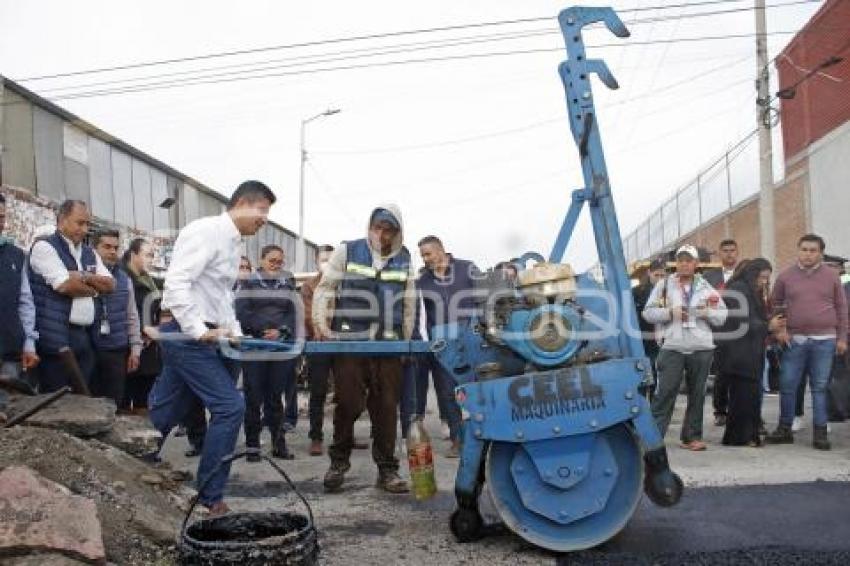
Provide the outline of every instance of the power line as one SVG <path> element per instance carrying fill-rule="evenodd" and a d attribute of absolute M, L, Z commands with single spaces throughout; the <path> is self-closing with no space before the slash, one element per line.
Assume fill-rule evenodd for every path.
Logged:
<path fill-rule="evenodd" d="M 443 26 L 333 38 L 329 39 L 227 51 L 175 58 L 156 60 L 60 73 L 21 78 L 20 82 L 26 82 L 118 71 L 205 60 L 308 47 L 406 36 L 413 35 L 519 24 L 552 21 L 552 15 L 544 16 Z M 619 13 L 635 13 L 653 10 L 664 10 L 682 8 L 698 8 L 703 6 L 739 3 L 746 0 L 707 0 L 700 2 L 688 2 L 677 4 L 648 6 L 639 8 L 619 10 Z M 813 2 L 818 0 L 799 0 L 793 3 L 802 3 Z"/>
<path fill-rule="evenodd" d="M 176 71 L 136 77 L 131 77 L 49 88 L 43 91 L 45 97 L 63 91 L 74 91 L 78 89 L 123 84 L 120 88 L 131 88 L 177 84 L 177 80 L 152 83 L 138 82 L 153 79 L 191 75 L 182 80 L 191 81 L 232 76 L 244 76 L 248 79 L 250 73 L 364 58 L 427 50 L 494 42 L 511 41 L 524 38 L 560 34 L 559 30 L 547 27 L 540 29 L 452 38 L 377 47 L 372 47 L 335 51 L 326 53 L 227 65 L 190 70 Z M 750 11 L 754 7 L 747 7 L 696 13 L 681 13 L 668 16 L 654 17 L 628 22 L 633 25 L 666 21 L 679 21 L 686 19 Z M 765 6 L 769 8 L 780 8 L 794 5 L 818 2 L 822 0 L 795 0 L 795 1 Z M 226 72 L 214 72 L 228 69 L 242 69 Z"/>
<path fill-rule="evenodd" d="M 127 87 L 80 92 L 53 97 L 52 100 L 63 100 L 104 96 L 161 90 L 191 86 L 228 83 L 238 81 L 295 76 L 335 71 L 360 69 L 423 63 L 454 61 L 516 55 L 522 55 L 557 52 L 563 49 L 559 47 L 469 54 L 419 58 L 336 66 L 276 73 L 270 73 L 220 79 L 177 81 L 167 81 Z M 613 47 L 633 47 L 641 45 L 649 45 L 673 43 L 687 43 L 748 38 L 756 37 L 753 33 L 682 38 L 644 42 L 612 43 L 587 45 L 592 48 Z M 786 35 L 796 33 L 796 30 L 768 32 L 764 35 Z"/>
<path fill-rule="evenodd" d="M 319 155 L 356 155 L 390 153 L 411 151 L 463 144 L 527 131 L 551 124 L 564 122 L 564 115 L 559 116 L 518 127 L 465 137 L 419 144 L 358 150 L 312 150 L 311 153 Z M 651 88 L 647 91 L 625 99 L 616 101 L 606 106 L 608 108 L 624 105 L 660 94 L 723 70 L 729 69 L 751 58 L 749 54 L 730 63 L 725 63 L 706 70 L 702 70 L 672 83 L 662 86 L 657 89 Z M 713 94 L 720 90 L 724 90 L 731 86 L 750 81 L 749 77 L 737 80 L 701 94 L 691 100 Z"/>

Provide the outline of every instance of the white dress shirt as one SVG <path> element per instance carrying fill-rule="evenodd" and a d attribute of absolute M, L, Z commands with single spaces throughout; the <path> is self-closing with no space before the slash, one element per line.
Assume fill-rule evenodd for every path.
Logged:
<path fill-rule="evenodd" d="M 69 272 L 54 248 L 49 242 L 40 240 L 33 245 L 30 256 L 30 264 L 34 272 L 40 274 L 55 291 L 70 278 Z M 72 301 L 69 323 L 74 325 L 89 326 L 94 322 L 95 310 L 94 300 L 90 297 L 74 297 Z M 61 236 L 68 245 L 72 255 L 76 262 L 78 271 L 82 271 L 81 259 L 82 245 L 76 245 L 62 234 Z M 112 277 L 98 255 L 94 253 L 96 261 L 96 274 L 101 276 Z"/>
<path fill-rule="evenodd" d="M 231 330 L 234 335 L 242 336 L 241 328 L 235 316 L 233 304 L 234 300 L 232 289 L 237 278 L 241 252 L 242 237 L 229 214 L 225 212 L 218 216 L 202 218 L 187 225 L 180 233 L 175 243 L 165 281 L 161 308 L 170 310 L 183 331 L 197 340 L 208 330 L 206 323 L 216 324 L 219 328 Z"/>

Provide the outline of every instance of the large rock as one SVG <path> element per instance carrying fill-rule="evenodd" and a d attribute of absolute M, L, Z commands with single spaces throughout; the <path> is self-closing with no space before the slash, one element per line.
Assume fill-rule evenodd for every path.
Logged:
<path fill-rule="evenodd" d="M 141 456 L 158 450 L 161 434 L 155 429 L 146 418 L 137 416 L 117 416 L 111 429 L 103 435 L 98 438 L 108 444 L 137 456 Z"/>
<path fill-rule="evenodd" d="M 0 470 L 5 466 L 25 465 L 35 470 L 44 477 L 68 487 L 74 493 L 94 500 L 97 505 L 108 560 L 122 566 L 148 566 L 159 563 L 172 564 L 168 561 L 158 561 L 158 556 L 169 556 L 180 531 L 180 526 L 193 491 L 181 483 L 174 472 L 166 467 L 154 467 L 97 439 L 82 439 L 53 429 L 23 426 L 17 426 L 7 429 L 0 428 Z M 149 474 L 162 476 L 163 480 L 156 485 L 145 484 L 140 478 Z"/>
<path fill-rule="evenodd" d="M 26 466 L 9 466 L 0 473 L 0 555 L 19 555 L 37 552 L 56 553 L 98 564 L 104 563 L 106 558 L 96 504 L 91 499 L 71 494 L 68 489 L 41 476 Z"/>
<path fill-rule="evenodd" d="M 114 424 L 116 407 L 112 400 L 101 398 L 95 398 L 69 394 L 59 399 L 52 404 L 24 420 L 25 425 L 42 427 L 65 431 L 70 434 L 85 438 L 92 437 L 106 433 L 111 430 Z M 9 417 L 12 417 L 37 403 L 43 396 L 23 396 L 14 398 L 10 404 Z"/>

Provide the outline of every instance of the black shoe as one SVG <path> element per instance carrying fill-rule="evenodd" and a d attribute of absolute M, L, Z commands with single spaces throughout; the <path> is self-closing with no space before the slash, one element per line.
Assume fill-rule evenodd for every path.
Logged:
<path fill-rule="evenodd" d="M 826 425 L 821 427 L 814 427 L 813 438 L 813 448 L 820 450 L 831 450 L 831 444 L 828 439 L 828 434 Z"/>
<path fill-rule="evenodd" d="M 192 446 L 187 450 L 184 452 L 184 456 L 188 458 L 191 458 L 200 456 L 202 452 L 202 448 L 200 448 Z"/>
<path fill-rule="evenodd" d="M 159 450 L 155 451 L 149 452 L 140 456 L 140 459 L 145 462 L 152 465 L 162 463 L 162 459 L 161 459 Z"/>
<path fill-rule="evenodd" d="M 286 446 L 280 447 L 275 447 L 273 451 L 272 450 L 272 455 L 274 458 L 286 460 L 294 460 L 295 456 L 288 450 Z"/>
<path fill-rule="evenodd" d="M 765 443 L 770 444 L 793 444 L 794 440 L 793 433 L 790 426 L 779 424 L 776 429 L 776 430 L 765 437 Z"/>
<path fill-rule="evenodd" d="M 261 449 L 257 446 L 246 446 L 246 461 L 252 463 L 257 463 L 262 461 Z"/>
<path fill-rule="evenodd" d="M 333 462 L 324 477 L 323 485 L 326 492 L 332 492 L 339 491 L 344 482 L 344 475 L 350 468 L 350 463 L 344 462 Z"/>

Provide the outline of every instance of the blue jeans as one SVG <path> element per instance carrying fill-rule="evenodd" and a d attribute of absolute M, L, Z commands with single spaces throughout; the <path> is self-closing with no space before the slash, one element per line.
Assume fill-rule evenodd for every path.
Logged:
<path fill-rule="evenodd" d="M 166 339 L 161 342 L 163 365 L 162 372 L 152 388 L 149 398 L 149 419 L 165 438 L 175 425 L 183 421 L 196 396 L 210 413 L 210 419 L 197 472 L 197 484 L 199 489 L 206 484 L 199 494 L 199 499 L 202 504 L 209 506 L 222 500 L 231 465 L 220 465 L 222 459 L 234 451 L 245 410 L 244 399 L 237 389 L 232 374 L 232 365 L 221 356 L 216 346 L 188 339 Z M 167 334 L 180 333 L 177 323 L 170 322 L 163 325 L 160 330 Z"/>
<path fill-rule="evenodd" d="M 790 427 L 794 418 L 797 389 L 803 376 L 808 374 L 813 406 L 813 422 L 816 427 L 827 426 L 826 390 L 831 372 L 836 346 L 836 339 L 818 340 L 809 339 L 802 343 L 792 342 L 782 355 L 780 378 L 780 424 Z"/>
<path fill-rule="evenodd" d="M 430 364 L 441 417 L 445 419 L 448 425 L 450 433 L 450 438 L 453 442 L 461 439 L 461 410 L 455 398 L 455 388 L 457 384 L 453 376 L 444 369 L 437 361 L 432 358 Z"/>
<path fill-rule="evenodd" d="M 413 418 L 425 415 L 428 389 L 428 377 L 430 366 L 425 359 L 417 358 L 404 365 L 403 370 L 399 412 L 403 437 L 407 437 L 409 426 Z"/>

